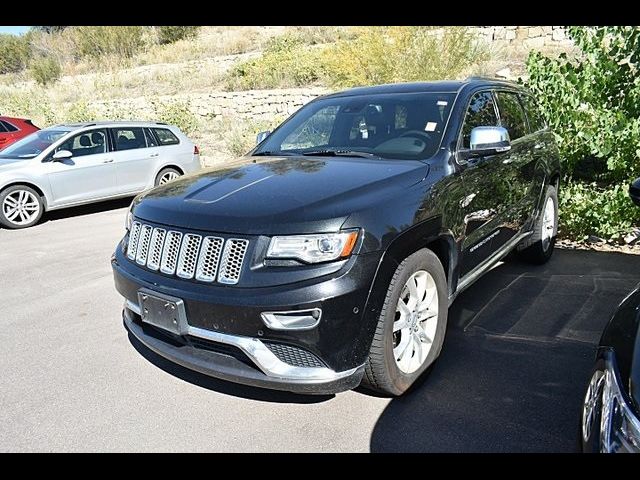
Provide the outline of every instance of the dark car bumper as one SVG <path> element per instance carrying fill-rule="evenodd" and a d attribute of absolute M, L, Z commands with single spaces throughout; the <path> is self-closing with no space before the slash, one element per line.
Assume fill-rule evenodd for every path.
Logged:
<path fill-rule="evenodd" d="M 131 334 L 152 350 L 175 363 L 211 376 L 249 385 L 305 393 L 335 393 L 353 388 L 359 384 L 363 374 L 363 366 L 370 345 L 372 329 L 365 320 L 366 302 L 379 260 L 377 254 L 354 258 L 339 272 L 316 281 L 262 288 L 218 287 L 168 277 L 146 270 L 127 260 L 118 247 L 112 262 L 116 288 L 125 298 L 124 321 Z M 185 327 L 178 336 L 142 322 L 138 294 L 141 289 L 184 301 Z M 278 331 L 267 328 L 261 317 L 262 312 L 303 310 L 322 308 L 322 316 L 318 327 L 303 331 Z"/>

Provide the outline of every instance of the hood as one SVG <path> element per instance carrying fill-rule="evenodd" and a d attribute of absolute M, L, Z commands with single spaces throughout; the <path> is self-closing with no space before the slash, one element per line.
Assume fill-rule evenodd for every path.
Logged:
<path fill-rule="evenodd" d="M 184 177 L 140 196 L 134 212 L 136 217 L 153 222 L 179 227 L 225 233 L 246 234 L 271 234 L 302 233 L 338 230 L 350 213 L 365 209 L 398 196 L 408 187 L 421 181 L 428 173 L 428 165 L 418 161 L 306 157 L 246 157 L 224 168 L 206 170 L 197 174 Z"/>

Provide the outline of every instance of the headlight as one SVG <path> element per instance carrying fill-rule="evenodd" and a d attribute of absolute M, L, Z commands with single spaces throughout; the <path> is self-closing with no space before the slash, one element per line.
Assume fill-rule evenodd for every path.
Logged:
<path fill-rule="evenodd" d="M 308 235 L 280 236 L 274 236 L 271 240 L 267 253 L 267 258 L 278 259 L 296 259 L 308 263 L 316 263 L 334 260 L 350 256 L 355 246 L 358 235 L 358 231 L 350 231 L 346 232 Z"/>
<path fill-rule="evenodd" d="M 129 208 L 126 215 L 125 224 L 126 231 L 130 231 L 131 229 L 132 224 L 133 220 L 133 203 L 132 203 Z"/>
<path fill-rule="evenodd" d="M 603 390 L 603 404 L 601 426 L 601 450 L 608 453 L 625 452 L 640 453 L 640 422 L 625 400 L 617 380 L 617 376 L 613 365 L 609 363 L 605 372 L 605 378 Z"/>

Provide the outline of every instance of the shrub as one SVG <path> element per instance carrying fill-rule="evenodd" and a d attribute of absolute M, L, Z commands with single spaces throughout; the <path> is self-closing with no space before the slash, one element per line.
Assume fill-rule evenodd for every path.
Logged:
<path fill-rule="evenodd" d="M 182 130 L 187 135 L 192 135 L 198 132 L 200 126 L 198 117 L 191 111 L 189 105 L 184 102 L 177 101 L 166 103 L 157 102 L 152 100 L 151 102 L 154 108 L 157 120 L 176 126 Z"/>
<path fill-rule="evenodd" d="M 81 101 L 72 104 L 68 110 L 64 121 L 71 122 L 84 122 L 93 121 L 97 119 L 97 115 L 95 111 L 89 107 L 87 103 L 83 101 Z"/>
<path fill-rule="evenodd" d="M 611 187 L 599 187 L 594 183 L 586 183 L 570 182 L 561 187 L 559 202 L 559 235 L 577 240 L 584 240 L 591 234 L 610 241 L 620 241 L 623 236 L 631 230 L 632 226 L 637 225 L 640 218 L 640 209 L 634 205 L 628 196 L 628 183 L 617 184 Z"/>
<path fill-rule="evenodd" d="M 30 63 L 30 72 L 31 76 L 38 84 L 45 85 L 57 81 L 60 77 L 62 73 L 62 69 L 58 60 L 54 57 L 35 57 Z"/>
<path fill-rule="evenodd" d="M 198 32 L 199 26 L 157 26 L 158 38 L 159 44 L 166 44 L 173 43 L 179 40 L 195 37 Z"/>
<path fill-rule="evenodd" d="M 24 37 L 5 34 L 1 34 L 0 37 L 0 74 L 19 72 L 25 68 L 31 55 L 29 44 Z"/>
<path fill-rule="evenodd" d="M 227 83 L 228 88 L 235 90 L 288 87 L 308 85 L 316 81 L 320 78 L 323 65 L 321 64 L 320 49 L 306 45 L 301 37 L 294 33 L 289 33 L 269 39 L 261 57 L 239 63 L 231 69 Z"/>
<path fill-rule="evenodd" d="M 146 27 L 138 26 L 79 26 L 71 28 L 75 45 L 79 55 L 96 58 L 104 56 L 111 55 L 123 58 L 130 58 L 143 49 L 145 42 Z"/>
<path fill-rule="evenodd" d="M 467 73 L 478 63 L 487 59 L 488 53 L 465 27 L 429 27 L 413 26 L 411 27 L 362 27 L 354 30 L 354 37 L 341 40 L 324 52 L 324 60 L 328 79 L 331 84 L 341 87 L 405 81 L 424 81 L 455 78 Z"/>
<path fill-rule="evenodd" d="M 640 57 L 640 27 L 570 27 L 568 31 L 579 50 L 576 60 L 569 60 L 564 53 L 557 58 L 548 58 L 538 52 L 532 52 L 527 60 L 528 86 L 537 95 L 549 123 L 557 135 L 566 174 L 570 175 L 608 181 L 614 183 L 625 180 L 640 170 L 640 72 L 638 68 Z"/>

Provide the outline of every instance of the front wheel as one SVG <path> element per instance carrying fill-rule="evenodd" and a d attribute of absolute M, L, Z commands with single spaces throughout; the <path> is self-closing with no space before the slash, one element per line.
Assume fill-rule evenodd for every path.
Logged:
<path fill-rule="evenodd" d="M 428 249 L 422 249 L 407 257 L 397 268 L 389 285 L 365 367 L 363 386 L 388 395 L 397 396 L 405 392 L 435 360 L 440 353 L 445 335 L 448 310 L 447 283 L 445 273 L 441 263 L 436 255 Z"/>
<path fill-rule="evenodd" d="M 177 169 L 168 167 L 170 168 L 165 168 L 160 171 L 157 176 L 155 182 L 155 186 L 163 185 L 167 183 L 176 179 L 182 175 Z"/>
<path fill-rule="evenodd" d="M 556 188 L 552 186 L 548 186 L 546 192 L 542 210 L 538 216 L 534 225 L 532 235 L 527 240 L 527 247 L 517 251 L 519 257 L 527 262 L 540 265 L 546 263 L 552 256 L 555 245 L 558 223 L 558 201 Z"/>
<path fill-rule="evenodd" d="M 36 224 L 40 219 L 44 211 L 43 202 L 39 194 L 33 189 L 24 185 L 14 185 L 0 192 L 0 224 L 11 229 L 18 229 L 30 227 Z"/>

